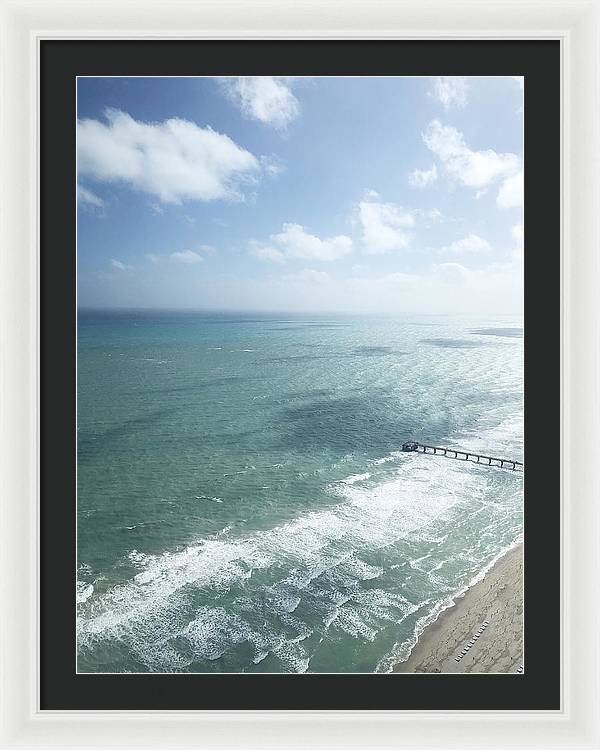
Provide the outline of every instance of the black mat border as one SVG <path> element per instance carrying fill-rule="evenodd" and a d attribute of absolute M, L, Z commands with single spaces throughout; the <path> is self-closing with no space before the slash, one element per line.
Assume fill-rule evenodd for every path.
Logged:
<path fill-rule="evenodd" d="M 392 709 L 555 710 L 560 708 L 560 633 L 559 606 L 560 566 L 559 370 L 560 340 L 560 47 L 558 41 L 106 41 L 47 41 L 41 41 L 41 131 L 41 625 L 40 704 L 44 709 L 212 709 Z M 525 140 L 526 316 L 525 354 L 526 396 L 526 672 L 522 675 L 83 675 L 75 674 L 75 464 L 75 75 L 233 75 L 242 73 L 249 75 L 525 75 Z"/>

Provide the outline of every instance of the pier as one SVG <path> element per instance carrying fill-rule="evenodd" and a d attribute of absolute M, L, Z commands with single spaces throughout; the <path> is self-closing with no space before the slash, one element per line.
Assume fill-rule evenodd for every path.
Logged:
<path fill-rule="evenodd" d="M 474 463 L 503 468 L 509 468 L 513 470 L 519 470 L 523 468 L 523 463 L 515 460 L 488 456 L 469 451 L 465 451 L 452 448 L 448 448 L 423 444 L 413 441 L 409 441 L 402 444 L 402 451 L 407 452 L 419 452 L 434 455 L 440 455 L 460 460 L 470 461 Z"/>

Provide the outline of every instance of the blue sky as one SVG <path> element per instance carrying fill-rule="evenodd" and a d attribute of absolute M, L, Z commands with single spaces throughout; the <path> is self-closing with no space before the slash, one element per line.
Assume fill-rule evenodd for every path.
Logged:
<path fill-rule="evenodd" d="M 492 78 L 431 77 L 217 78 L 78 78 L 78 301 L 80 306 L 271 310 L 316 312 L 520 314 L 522 310 L 523 204 L 523 80 L 509 76 Z"/>

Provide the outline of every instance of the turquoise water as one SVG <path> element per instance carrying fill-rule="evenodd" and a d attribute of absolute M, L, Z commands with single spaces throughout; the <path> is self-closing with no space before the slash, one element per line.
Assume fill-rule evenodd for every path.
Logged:
<path fill-rule="evenodd" d="M 425 625 L 464 587 L 523 533 L 522 474 L 439 457 L 399 453 L 401 443 L 409 438 L 523 460 L 523 343 L 521 319 L 424 316 L 365 318 L 179 313 L 80 313 L 78 334 L 78 670 L 88 672 L 383 672 L 406 654 Z"/>

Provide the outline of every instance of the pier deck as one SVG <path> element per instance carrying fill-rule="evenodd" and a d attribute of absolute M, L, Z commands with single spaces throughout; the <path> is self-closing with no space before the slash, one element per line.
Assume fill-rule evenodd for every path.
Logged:
<path fill-rule="evenodd" d="M 452 458 L 479 463 L 490 466 L 496 466 L 502 468 L 509 468 L 513 470 L 522 470 L 524 465 L 522 462 L 510 459 L 493 457 L 476 453 L 475 452 L 429 445 L 415 442 L 403 443 L 402 450 L 406 452 L 418 452 L 436 455 L 441 455 Z"/>

